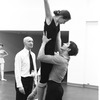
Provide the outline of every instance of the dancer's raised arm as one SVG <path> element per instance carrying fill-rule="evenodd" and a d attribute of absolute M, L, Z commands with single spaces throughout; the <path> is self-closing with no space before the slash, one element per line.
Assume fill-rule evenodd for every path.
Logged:
<path fill-rule="evenodd" d="M 50 10 L 50 6 L 49 5 L 48 0 L 44 0 L 44 2 L 45 14 L 47 24 L 50 24 L 52 20 L 52 15 Z"/>

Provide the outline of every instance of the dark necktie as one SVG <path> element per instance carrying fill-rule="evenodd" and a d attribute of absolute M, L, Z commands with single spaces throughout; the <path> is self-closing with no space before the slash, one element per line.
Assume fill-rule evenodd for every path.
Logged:
<path fill-rule="evenodd" d="M 30 74 L 33 69 L 34 71 L 33 61 L 32 56 L 30 52 L 29 50 L 29 54 L 30 66 Z"/>

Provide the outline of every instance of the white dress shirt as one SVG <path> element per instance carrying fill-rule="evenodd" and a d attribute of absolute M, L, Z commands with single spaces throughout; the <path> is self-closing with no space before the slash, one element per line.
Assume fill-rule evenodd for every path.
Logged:
<path fill-rule="evenodd" d="M 21 77 L 35 77 L 36 79 L 37 75 L 36 61 L 36 57 L 35 55 L 31 50 L 31 54 L 33 59 L 34 70 L 33 73 L 32 71 L 30 75 L 30 70 L 29 72 L 30 68 L 29 54 L 29 49 L 28 51 L 25 47 L 24 49 L 17 53 L 15 57 L 15 70 L 14 68 L 15 72 L 15 78 L 17 86 L 18 87 L 23 87 L 21 80 Z"/>

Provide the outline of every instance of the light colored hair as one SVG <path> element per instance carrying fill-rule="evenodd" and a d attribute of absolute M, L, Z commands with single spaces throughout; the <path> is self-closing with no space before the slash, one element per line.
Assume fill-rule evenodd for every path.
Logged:
<path fill-rule="evenodd" d="M 23 43 L 24 43 L 29 40 L 32 39 L 33 41 L 33 38 L 29 36 L 28 36 L 23 39 Z"/>

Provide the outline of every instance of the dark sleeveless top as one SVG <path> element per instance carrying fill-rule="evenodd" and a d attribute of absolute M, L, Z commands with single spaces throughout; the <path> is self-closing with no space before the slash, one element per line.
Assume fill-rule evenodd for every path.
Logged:
<path fill-rule="evenodd" d="M 54 20 L 53 18 L 50 25 L 47 25 L 46 20 L 44 26 L 44 31 L 48 32 L 47 33 L 47 37 L 52 39 L 46 44 L 45 49 L 45 54 L 48 54 L 53 55 L 55 50 L 56 38 L 58 33 L 60 29 L 60 27 L 59 23 L 57 27 L 54 21 Z"/>
<path fill-rule="evenodd" d="M 59 31 L 60 30 L 59 26 L 60 25 L 56 26 L 54 20 L 53 18 L 52 21 L 50 25 L 47 25 L 46 21 L 45 20 L 44 27 L 44 31 L 48 32 L 47 33 L 47 37 L 50 38 L 52 39 L 46 44 L 45 49 L 45 54 L 54 55 L 55 48 L 56 42 L 56 38 Z M 50 64 L 45 62 L 41 62 L 41 77 L 40 82 L 42 83 L 46 83 L 48 81 L 49 75 L 52 69 L 53 65 L 54 64 Z"/>

